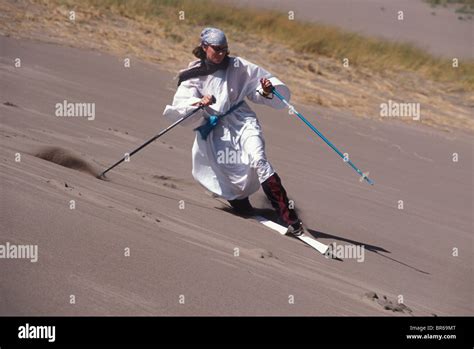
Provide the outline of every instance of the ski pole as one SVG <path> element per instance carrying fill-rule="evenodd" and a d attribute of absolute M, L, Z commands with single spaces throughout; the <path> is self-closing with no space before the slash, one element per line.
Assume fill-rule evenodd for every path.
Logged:
<path fill-rule="evenodd" d="M 164 134 L 182 122 L 194 114 L 199 110 L 205 107 L 201 104 L 200 106 L 186 115 L 182 117 L 172 124 L 158 133 L 158 134 L 153 137 L 140 146 L 129 153 L 126 153 L 124 157 L 108 168 L 98 175 L 97 178 L 101 179 L 105 178 L 105 174 L 112 169 L 140 150 L 157 139 Z M 214 96 L 212 96 L 212 103 L 215 103 L 216 100 Z"/>
<path fill-rule="evenodd" d="M 289 109 L 290 111 L 294 113 L 313 131 L 329 146 L 347 163 L 361 176 L 360 181 L 366 180 L 369 185 L 374 185 L 374 183 L 368 176 L 369 172 L 364 173 L 357 167 L 336 148 L 319 130 L 315 127 L 288 102 L 281 94 L 277 92 L 273 86 L 272 91 Z"/>

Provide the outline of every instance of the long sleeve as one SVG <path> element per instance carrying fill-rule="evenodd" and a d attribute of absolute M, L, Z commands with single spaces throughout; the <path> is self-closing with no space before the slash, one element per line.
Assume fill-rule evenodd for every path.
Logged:
<path fill-rule="evenodd" d="M 269 95 L 274 97 L 272 98 L 266 98 L 261 95 L 258 91 L 263 92 L 260 82 L 260 78 L 266 78 L 270 80 L 272 84 L 279 93 L 289 102 L 291 95 L 290 91 L 286 85 L 280 80 L 264 69 L 250 62 L 243 60 L 247 66 L 247 72 L 248 76 L 247 87 L 248 89 L 246 95 L 248 99 L 255 103 L 259 104 L 263 104 L 276 109 L 282 109 L 286 106 L 277 96 Z"/>
<path fill-rule="evenodd" d="M 184 116 L 189 113 L 198 107 L 191 105 L 200 101 L 202 97 L 199 91 L 197 84 L 190 79 L 182 82 L 178 88 L 174 96 L 173 100 L 172 105 L 167 105 L 164 110 L 163 115 L 168 119 L 173 122 Z M 184 121 L 181 125 L 185 126 L 194 125 L 197 121 L 201 119 L 202 115 L 202 111 L 198 111 L 198 112 L 190 117 Z"/>

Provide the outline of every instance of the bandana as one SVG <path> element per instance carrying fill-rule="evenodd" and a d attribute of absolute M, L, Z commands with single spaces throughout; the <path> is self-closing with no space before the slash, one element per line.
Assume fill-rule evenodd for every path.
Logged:
<path fill-rule="evenodd" d="M 223 31 L 219 29 L 210 27 L 204 29 L 203 30 L 200 35 L 201 39 L 201 44 L 204 44 L 218 46 L 227 46 L 227 40 L 225 35 Z"/>

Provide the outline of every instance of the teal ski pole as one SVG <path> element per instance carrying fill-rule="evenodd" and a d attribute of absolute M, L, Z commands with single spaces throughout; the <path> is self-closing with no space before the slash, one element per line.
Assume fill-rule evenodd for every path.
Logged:
<path fill-rule="evenodd" d="M 350 166 L 360 175 L 360 181 L 366 180 L 369 185 L 374 185 L 374 183 L 368 176 L 369 172 L 364 173 L 357 167 L 336 148 L 319 130 L 315 127 L 289 103 L 281 94 L 277 92 L 273 86 L 272 91 L 274 95 L 275 95 L 289 108 L 290 112 L 294 113 L 313 131 L 329 146 Z"/>

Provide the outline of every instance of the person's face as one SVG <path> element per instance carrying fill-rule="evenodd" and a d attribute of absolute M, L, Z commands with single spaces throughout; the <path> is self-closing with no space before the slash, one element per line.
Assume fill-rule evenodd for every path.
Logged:
<path fill-rule="evenodd" d="M 203 45 L 203 49 L 206 53 L 207 59 L 212 62 L 216 64 L 220 64 L 228 52 L 228 47 L 226 46 Z"/>

